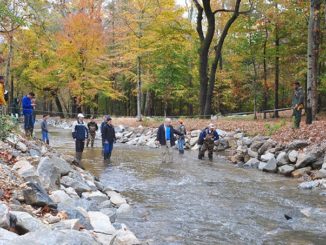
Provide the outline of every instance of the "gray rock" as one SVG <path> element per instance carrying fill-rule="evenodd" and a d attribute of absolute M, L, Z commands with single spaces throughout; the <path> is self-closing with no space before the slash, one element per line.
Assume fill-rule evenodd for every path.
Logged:
<path fill-rule="evenodd" d="M 318 158 L 317 161 L 313 162 L 312 164 L 312 168 L 315 169 L 321 169 L 323 164 L 323 159 L 322 158 Z"/>
<path fill-rule="evenodd" d="M 45 157 L 41 159 L 39 165 L 43 165 L 46 168 L 53 168 L 55 167 L 59 169 L 59 172 L 61 176 L 62 176 L 66 175 L 72 171 L 72 169 L 69 163 L 65 160 L 61 158 L 52 156 L 54 157 L 48 158 L 50 157 Z"/>
<path fill-rule="evenodd" d="M 199 136 L 201 132 L 201 130 L 194 130 L 192 131 L 191 132 L 191 137 L 199 137 Z"/>
<path fill-rule="evenodd" d="M 267 140 L 267 141 L 263 143 L 263 145 L 259 148 L 258 153 L 259 155 L 263 155 L 266 151 L 276 146 L 277 144 L 276 142 L 271 140 Z"/>
<path fill-rule="evenodd" d="M 32 157 L 40 157 L 41 156 L 41 152 L 37 150 L 33 149 L 31 149 L 30 148 L 29 153 Z"/>
<path fill-rule="evenodd" d="M 267 162 L 272 159 L 276 159 L 274 157 L 276 156 L 272 153 L 268 152 L 267 153 L 261 156 L 261 160 L 265 162 Z"/>
<path fill-rule="evenodd" d="M 286 176 L 291 174 L 291 172 L 293 172 L 295 168 L 293 167 L 295 166 L 289 165 L 284 165 L 280 167 L 279 166 L 278 170 L 280 174 L 286 175 Z"/>
<path fill-rule="evenodd" d="M 108 199 L 108 196 L 103 193 L 99 191 L 96 191 L 92 192 L 83 192 L 82 195 L 83 198 L 98 198 L 104 201 Z"/>
<path fill-rule="evenodd" d="M 53 191 L 51 195 L 50 196 L 51 199 L 56 203 L 61 203 L 68 202 L 72 200 L 71 198 L 65 191 L 61 190 L 56 190 L 58 191 Z"/>
<path fill-rule="evenodd" d="M 17 219 L 16 226 L 18 226 L 30 232 L 47 229 L 49 229 L 50 228 L 39 220 L 40 219 L 35 218 L 28 213 L 24 212 L 14 211 L 10 213 L 14 215 L 15 215 Z"/>
<path fill-rule="evenodd" d="M 24 244 L 28 245 L 30 244 L 45 245 L 56 245 L 60 244 L 79 245 L 93 245 L 98 244 L 91 235 L 85 232 L 81 232 L 73 230 L 56 230 L 54 231 L 50 231 L 46 232 L 42 231 L 31 232 L 12 240 L 10 245 L 20 245 Z"/>
<path fill-rule="evenodd" d="M 251 145 L 250 149 L 253 151 L 258 152 L 259 148 L 264 144 L 264 141 L 254 141 Z"/>
<path fill-rule="evenodd" d="M 37 175 L 35 168 L 28 161 L 24 160 L 19 160 L 21 161 L 17 161 L 13 167 L 13 170 L 16 171 L 17 171 L 18 175 L 19 175 L 25 179 L 31 177 L 33 177 Z"/>
<path fill-rule="evenodd" d="M 112 225 L 109 217 L 104 214 L 100 212 L 96 212 L 90 211 L 92 212 L 88 212 L 91 224 L 96 232 L 99 232 L 107 234 L 114 234 L 116 231 L 114 227 Z"/>
<path fill-rule="evenodd" d="M 30 205 L 38 206 L 42 207 L 46 205 L 50 207 L 56 207 L 56 205 L 53 201 L 48 195 L 44 189 L 37 183 L 33 182 L 27 182 L 27 189 L 26 187 L 23 191 L 24 198 L 26 203 Z"/>
<path fill-rule="evenodd" d="M 43 187 L 47 190 L 56 190 L 60 188 L 60 179 L 61 175 L 59 169 L 48 161 L 41 160 L 38 166 L 37 171 L 40 181 Z"/>
<path fill-rule="evenodd" d="M 85 192 L 92 191 L 92 188 L 80 177 L 75 178 L 68 176 L 63 176 L 61 179 L 61 184 L 66 187 L 72 187 L 80 196 L 82 192 Z"/>
<path fill-rule="evenodd" d="M 265 167 L 264 166 L 263 171 L 267 172 L 271 172 L 273 173 L 277 171 L 277 162 L 275 158 L 271 158 L 267 163 Z"/>
<path fill-rule="evenodd" d="M 123 204 L 117 209 L 117 214 L 119 214 L 117 215 L 122 214 L 130 212 L 131 208 L 129 204 L 125 203 Z"/>
<path fill-rule="evenodd" d="M 310 144 L 305 140 L 295 140 L 289 144 L 287 148 L 290 150 L 296 150 L 307 146 Z"/>
<path fill-rule="evenodd" d="M 74 230 L 80 230 L 83 226 L 80 224 L 79 219 L 69 219 L 65 220 L 62 220 L 59 222 L 53 225 L 52 224 L 52 229 L 55 230 L 69 230 L 67 229 Z"/>
<path fill-rule="evenodd" d="M 114 235 L 110 235 L 94 232 L 94 237 L 99 244 L 111 244 L 109 245 L 113 244 L 113 241 Z"/>
<path fill-rule="evenodd" d="M 324 169 L 326 169 L 326 154 L 325 154 L 322 166 L 321 168 Z"/>
<path fill-rule="evenodd" d="M 198 137 L 194 137 L 190 139 L 190 146 L 192 147 L 197 144 L 198 140 Z"/>
<path fill-rule="evenodd" d="M 141 244 L 140 242 L 132 232 L 123 226 L 122 229 L 118 230 L 115 236 L 114 240 L 113 245 L 124 245 L 137 244 Z"/>
<path fill-rule="evenodd" d="M 120 195 L 121 194 L 114 191 L 108 191 L 107 194 L 110 198 L 111 203 L 119 207 L 121 205 L 125 203 L 127 203 L 125 199 Z"/>
<path fill-rule="evenodd" d="M 294 150 L 290 151 L 288 155 L 290 162 L 295 163 L 297 161 L 298 153 L 299 155 L 298 151 Z"/>
<path fill-rule="evenodd" d="M 317 158 L 315 154 L 311 153 L 299 153 L 296 164 L 295 165 L 296 168 L 302 168 L 307 166 L 308 165 L 309 165 L 314 162 L 317 161 Z"/>
<path fill-rule="evenodd" d="M 295 178 L 299 178 L 305 175 L 311 171 L 311 167 L 309 166 L 310 167 L 301 168 L 296 170 L 291 173 L 291 176 Z"/>
<path fill-rule="evenodd" d="M 79 204 L 71 203 L 59 203 L 58 206 L 58 211 L 63 211 L 67 213 L 68 217 L 68 219 L 78 219 L 81 225 L 83 225 L 84 228 L 88 230 L 92 230 L 93 228 L 91 224 L 90 225 L 90 220 L 87 211 L 83 208 L 79 206 L 76 206 Z"/>
<path fill-rule="evenodd" d="M 244 167 L 251 168 L 258 168 L 258 166 L 260 162 L 259 160 L 255 158 L 252 158 L 244 164 Z"/>
<path fill-rule="evenodd" d="M 0 228 L 4 228 L 8 229 L 10 226 L 10 216 L 8 206 L 2 203 L 0 203 Z"/>
<path fill-rule="evenodd" d="M 326 178 L 326 171 L 325 169 L 321 169 L 319 170 L 314 172 L 313 175 L 313 179 L 319 179 Z"/>
<path fill-rule="evenodd" d="M 28 150 L 27 146 L 23 143 L 22 142 L 18 142 L 16 145 L 16 148 L 22 152 L 24 153 Z"/>
<path fill-rule="evenodd" d="M 253 142 L 253 140 L 252 139 L 248 137 L 246 137 L 242 138 L 242 140 L 243 144 L 247 146 L 248 148 Z"/>
<path fill-rule="evenodd" d="M 303 182 L 300 184 L 299 185 L 299 189 L 312 189 L 318 187 L 320 183 L 318 180 L 314 180 L 314 181 Z"/>
<path fill-rule="evenodd" d="M 110 218 L 111 223 L 115 223 L 117 216 L 117 209 L 113 208 L 102 208 L 104 209 L 100 209 L 100 212 L 104 214 Z"/>
<path fill-rule="evenodd" d="M 2 228 L 0 228 L 0 245 L 4 245 L 9 244 L 7 245 L 11 244 L 11 241 L 18 237 L 20 237 L 15 233 L 14 233 Z"/>
<path fill-rule="evenodd" d="M 259 159 L 258 158 L 258 152 L 254 151 L 250 148 L 249 148 L 247 153 L 250 157 L 255 158 Z"/>
<path fill-rule="evenodd" d="M 280 166 L 285 165 L 289 163 L 289 159 L 287 153 L 282 151 L 282 152 L 279 153 L 276 160 L 277 160 L 277 165 Z"/>
<path fill-rule="evenodd" d="M 259 162 L 258 169 L 262 171 L 265 167 L 267 164 L 266 162 Z"/>

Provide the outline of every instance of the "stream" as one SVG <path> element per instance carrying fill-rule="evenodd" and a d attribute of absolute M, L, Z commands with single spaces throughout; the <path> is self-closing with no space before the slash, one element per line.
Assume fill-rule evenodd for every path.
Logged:
<path fill-rule="evenodd" d="M 132 211 L 119 217 L 117 222 L 124 223 L 129 227 L 144 244 L 174 245 L 185 244 L 312 244 L 326 244 L 326 211 L 325 206 L 326 196 L 318 191 L 304 191 L 297 188 L 297 180 L 274 174 L 268 174 L 255 170 L 238 168 L 215 154 L 213 162 L 197 160 L 196 152 L 186 151 L 185 155 L 181 156 L 175 151 L 174 164 L 162 164 L 160 160 L 159 151 L 154 149 L 116 144 L 112 155 L 112 165 L 108 167 L 104 165 L 101 155 L 101 141 L 96 139 L 96 148 L 84 150 L 83 161 L 87 170 L 99 177 L 104 184 L 117 189 L 127 198 L 132 207 Z M 58 150 L 67 154 L 74 154 L 74 143 L 71 137 L 70 130 L 51 128 L 50 144 Z M 286 221 L 284 214 L 288 215 L 293 218 Z"/>

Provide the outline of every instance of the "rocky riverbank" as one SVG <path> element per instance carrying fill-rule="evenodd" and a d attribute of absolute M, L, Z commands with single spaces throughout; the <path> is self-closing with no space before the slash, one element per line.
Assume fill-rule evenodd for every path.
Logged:
<path fill-rule="evenodd" d="M 37 244 L 52 245 L 63 244 L 109 244 L 118 245 L 141 244 L 135 236 L 125 225 L 115 222 L 118 215 L 129 211 L 130 207 L 126 199 L 122 197 L 118 191 L 103 185 L 100 181 L 89 173 L 73 165 L 71 157 L 59 154 L 37 140 L 28 141 L 19 135 L 12 134 L 5 140 L 0 142 L 0 244 L 34 244 L 37 240 Z"/>

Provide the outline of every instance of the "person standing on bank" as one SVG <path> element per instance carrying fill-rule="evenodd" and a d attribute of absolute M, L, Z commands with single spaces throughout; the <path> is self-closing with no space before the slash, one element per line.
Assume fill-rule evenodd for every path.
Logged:
<path fill-rule="evenodd" d="M 304 93 L 302 87 L 301 87 L 299 82 L 295 82 L 294 85 L 294 92 L 293 96 L 292 101 L 293 114 L 294 128 L 298 129 L 300 126 L 301 119 L 302 113 L 303 108 L 304 110 Z"/>
<path fill-rule="evenodd" d="M 208 151 L 208 156 L 210 161 L 214 160 L 213 159 L 213 152 L 215 144 L 217 144 L 219 139 L 219 136 L 216 130 L 215 131 L 215 127 L 213 124 L 209 124 L 209 126 L 203 130 L 200 134 L 198 141 L 198 145 L 200 145 L 198 157 L 198 159 L 202 160 L 204 156 L 206 151 Z"/>
<path fill-rule="evenodd" d="M 4 113 L 4 107 L 6 106 L 5 93 L 4 77 L 2 76 L 0 76 L 0 114 L 3 113 Z"/>
<path fill-rule="evenodd" d="M 107 124 L 103 126 L 102 140 L 103 142 L 103 148 L 104 162 L 107 164 L 109 164 L 113 148 L 113 144 L 115 143 L 116 139 L 114 126 L 112 124 L 112 120 L 108 115 L 107 120 Z"/>
<path fill-rule="evenodd" d="M 180 136 L 183 136 L 183 134 L 177 130 L 175 130 L 171 124 L 172 122 L 170 118 L 166 118 L 164 122 L 164 124 L 160 125 L 158 129 L 156 141 L 161 147 L 162 151 L 162 163 L 172 163 L 173 161 L 173 155 L 172 148 L 175 144 L 175 140 L 176 140 L 174 135 L 176 134 Z"/>
<path fill-rule="evenodd" d="M 22 104 L 24 119 L 24 128 L 26 137 L 31 137 L 32 135 L 34 125 L 33 118 L 33 105 L 32 100 L 35 96 L 36 95 L 32 92 L 31 91 L 28 95 L 24 96 L 22 100 Z"/>
<path fill-rule="evenodd" d="M 72 129 L 72 136 L 75 141 L 76 154 L 75 161 L 78 165 L 79 167 L 83 168 L 82 162 L 82 155 L 84 148 L 85 144 L 85 140 L 89 139 L 88 138 L 88 130 L 86 125 L 84 122 L 84 115 L 80 113 L 78 116 L 77 121 L 74 122 Z"/>
<path fill-rule="evenodd" d="M 186 133 L 186 129 L 182 120 L 180 118 L 179 123 L 178 131 L 183 135 L 178 137 L 178 149 L 180 154 L 184 154 L 185 137 Z"/>
<path fill-rule="evenodd" d="M 48 146 L 49 144 L 48 125 L 47 123 L 48 115 L 43 115 L 43 119 L 41 123 L 42 139 L 42 141 L 46 143 Z"/>
<path fill-rule="evenodd" d="M 96 122 L 95 121 L 95 117 L 93 116 L 91 120 L 87 125 L 89 132 L 90 137 L 87 140 L 87 142 L 86 146 L 88 147 L 90 142 L 91 142 L 91 147 L 93 148 L 96 135 L 97 129 L 98 131 L 98 126 Z"/>

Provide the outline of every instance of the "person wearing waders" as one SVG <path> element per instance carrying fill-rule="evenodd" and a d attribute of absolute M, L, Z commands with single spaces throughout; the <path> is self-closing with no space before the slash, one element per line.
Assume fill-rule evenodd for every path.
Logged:
<path fill-rule="evenodd" d="M 32 135 L 34 125 L 33 118 L 33 106 L 32 100 L 35 96 L 36 95 L 32 92 L 31 91 L 28 95 L 24 96 L 22 100 L 22 104 L 24 119 L 24 128 L 26 137 L 31 137 Z"/>
<path fill-rule="evenodd" d="M 48 116 L 49 115 L 43 115 L 43 119 L 41 123 L 42 139 L 42 141 L 48 145 L 49 145 L 48 126 L 47 122 Z"/>
<path fill-rule="evenodd" d="M 103 126 L 103 131 L 102 135 L 103 143 L 103 148 L 104 162 L 109 165 L 110 161 L 113 148 L 113 144 L 115 143 L 116 139 L 114 126 L 112 124 L 112 119 L 109 117 L 107 117 L 107 121 L 106 125 Z"/>
<path fill-rule="evenodd" d="M 84 115 L 80 113 L 78 116 L 77 121 L 74 122 L 72 129 L 72 136 L 75 141 L 75 147 L 76 151 L 75 162 L 78 166 L 84 169 L 83 165 L 82 164 L 82 155 L 84 148 L 85 144 L 85 140 L 89 139 L 88 138 L 88 130 L 86 125 L 84 122 Z"/>
<path fill-rule="evenodd" d="M 293 124 L 294 129 L 296 129 L 300 128 L 300 124 L 302 115 L 302 111 L 304 108 L 304 93 L 302 87 L 301 87 L 299 82 L 295 82 L 294 85 L 294 92 L 292 100 L 293 116 Z"/>
<path fill-rule="evenodd" d="M 171 124 L 172 122 L 170 118 L 166 118 L 164 122 L 164 124 L 160 125 L 158 129 L 156 141 L 161 147 L 162 163 L 172 163 L 173 161 L 173 155 L 172 148 L 175 144 L 175 134 L 182 136 L 182 132 L 181 134 L 178 130 L 175 130 Z"/>
<path fill-rule="evenodd" d="M 90 142 L 91 142 L 91 146 L 93 149 L 97 130 L 98 130 L 98 126 L 96 122 L 95 121 L 95 117 L 92 117 L 91 121 L 87 124 L 87 125 L 89 132 L 90 137 L 87 140 L 86 148 L 87 147 L 88 147 Z"/>
<path fill-rule="evenodd" d="M 204 156 L 206 151 L 208 151 L 208 157 L 211 162 L 213 159 L 213 152 L 215 144 L 217 144 L 219 139 L 219 136 L 216 130 L 215 131 L 215 127 L 213 124 L 209 124 L 209 126 L 203 130 L 200 134 L 198 141 L 198 145 L 200 145 L 198 157 L 198 159 L 202 160 Z"/>
<path fill-rule="evenodd" d="M 186 133 L 186 129 L 184 125 L 182 120 L 180 118 L 179 123 L 178 131 L 182 134 L 182 136 L 178 136 L 178 149 L 180 154 L 184 154 L 185 137 Z"/>
<path fill-rule="evenodd" d="M 104 152 L 104 147 L 103 132 L 104 127 L 107 123 L 107 118 L 111 116 L 106 115 L 103 117 L 103 121 L 100 126 L 101 137 L 102 139 L 102 155 L 104 155 L 103 150 Z"/>

